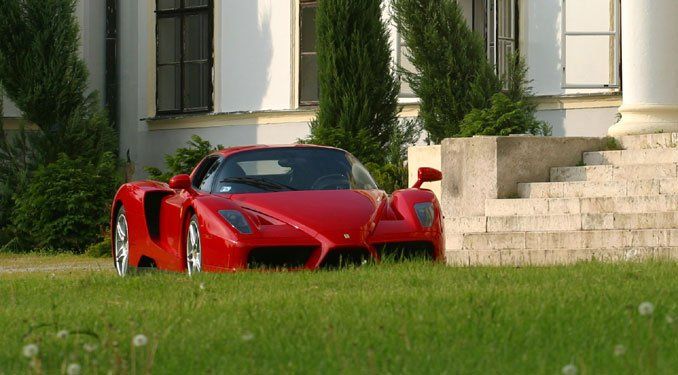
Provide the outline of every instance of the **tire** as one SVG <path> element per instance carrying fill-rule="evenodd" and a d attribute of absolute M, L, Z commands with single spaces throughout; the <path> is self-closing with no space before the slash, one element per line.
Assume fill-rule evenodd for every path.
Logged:
<path fill-rule="evenodd" d="M 127 275 L 129 271 L 129 255 L 130 245 L 128 224 L 124 207 L 121 207 L 116 217 L 114 231 L 115 235 L 114 242 L 115 249 L 114 258 L 114 262 L 116 270 L 119 276 L 123 277 Z"/>
<path fill-rule="evenodd" d="M 196 215 L 193 215 L 190 220 L 187 228 L 186 239 L 186 262 L 188 275 L 192 276 L 198 273 L 202 272 L 202 254 L 200 234 L 198 219 Z"/>

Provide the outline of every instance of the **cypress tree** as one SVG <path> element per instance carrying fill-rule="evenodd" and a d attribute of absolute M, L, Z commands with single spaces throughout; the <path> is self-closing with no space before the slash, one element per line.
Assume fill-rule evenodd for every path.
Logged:
<path fill-rule="evenodd" d="M 392 65 L 388 30 L 382 19 L 381 0 L 321 0 L 319 4 L 316 17 L 318 68 L 318 77 L 320 89 L 318 116 L 311 122 L 311 135 L 307 142 L 339 147 L 349 151 L 364 162 L 382 164 L 386 161 L 386 150 L 393 136 L 398 130 L 398 97 L 400 86 Z"/>
<path fill-rule="evenodd" d="M 113 131 L 108 125 L 107 116 L 100 106 L 97 93 L 87 93 L 88 71 L 78 52 L 79 44 L 79 27 L 75 12 L 75 0 L 0 0 L 0 77 L 7 95 L 21 111 L 24 119 L 40 128 L 39 134 L 33 138 L 33 144 L 44 164 L 56 160 L 59 153 L 64 153 L 70 157 L 84 157 L 95 160 L 107 151 L 117 151 L 117 141 Z"/>
<path fill-rule="evenodd" d="M 501 90 L 501 84 L 486 57 L 482 38 L 468 27 L 461 9 L 456 0 L 393 0 L 394 18 L 401 36 L 409 48 L 409 57 L 417 72 L 400 71 L 420 100 L 420 117 L 431 142 L 438 143 L 447 137 L 460 135 L 460 124 L 466 114 L 475 108 L 483 108 L 487 107 L 493 94 Z"/>

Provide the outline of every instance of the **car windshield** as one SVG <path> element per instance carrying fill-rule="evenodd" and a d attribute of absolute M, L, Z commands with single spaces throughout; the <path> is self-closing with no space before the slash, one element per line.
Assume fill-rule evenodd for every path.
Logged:
<path fill-rule="evenodd" d="M 377 189 L 376 184 L 365 167 L 353 156 L 341 150 L 307 147 L 287 147 L 285 148 L 269 148 L 243 152 L 232 155 L 225 159 L 215 180 L 214 192 L 219 193 L 231 194 L 302 190 L 344 190 L 348 189 L 363 190 Z"/>

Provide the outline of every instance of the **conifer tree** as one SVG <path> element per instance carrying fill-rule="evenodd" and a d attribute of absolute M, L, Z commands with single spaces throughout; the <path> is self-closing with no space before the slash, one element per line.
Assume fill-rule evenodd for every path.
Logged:
<path fill-rule="evenodd" d="M 320 91 L 318 114 L 311 124 L 311 135 L 307 142 L 338 147 L 349 151 L 364 162 L 382 165 L 386 162 L 386 151 L 399 125 L 397 115 L 399 111 L 397 101 L 400 85 L 392 65 L 388 30 L 382 19 L 382 0 L 321 0 L 318 6 L 316 18 L 318 66 L 318 76 Z"/>
<path fill-rule="evenodd" d="M 431 142 L 438 143 L 447 137 L 460 135 L 460 123 L 466 114 L 475 108 L 484 108 L 488 106 L 492 95 L 501 90 L 501 84 L 485 55 L 484 45 L 481 37 L 469 28 L 459 5 L 456 0 L 393 0 L 394 18 L 401 36 L 409 48 L 409 57 L 417 72 L 400 71 L 420 100 L 420 117 Z"/>

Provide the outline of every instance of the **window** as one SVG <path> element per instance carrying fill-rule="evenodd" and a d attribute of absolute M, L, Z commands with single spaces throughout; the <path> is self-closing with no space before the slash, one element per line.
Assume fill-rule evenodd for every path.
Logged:
<path fill-rule="evenodd" d="M 157 62 L 156 71 L 157 82 L 156 87 L 157 92 L 156 107 L 159 114 L 202 112 L 210 111 L 212 107 L 212 7 L 211 0 L 157 0 L 156 58 Z"/>
<path fill-rule="evenodd" d="M 494 65 L 497 73 L 501 77 L 507 73 L 507 60 L 509 55 L 517 51 L 517 31 L 516 0 L 473 0 L 472 19 L 473 30 L 484 36 L 486 43 L 486 48 L 488 60 Z"/>
<path fill-rule="evenodd" d="M 221 163 L 219 156 L 209 156 L 202 161 L 197 168 L 193 177 L 192 183 L 194 187 L 200 190 L 209 192 L 211 190 L 211 186 L 214 177 L 214 173 Z"/>
<path fill-rule="evenodd" d="M 409 54 L 409 50 L 405 40 L 398 33 L 397 46 L 396 50 L 397 54 L 396 60 L 397 66 L 406 71 L 415 73 L 416 69 L 410 60 L 408 56 Z M 409 84 L 404 78 L 404 76 L 400 76 L 400 81 L 401 87 L 399 96 L 402 98 L 415 98 L 416 96 L 414 92 Z"/>
<path fill-rule="evenodd" d="M 619 46 L 619 0 L 562 0 L 562 60 L 562 88 L 619 88 L 619 63 L 620 59 Z"/>
<path fill-rule="evenodd" d="M 318 1 L 312 0 L 300 0 L 299 28 L 300 32 L 299 81 L 299 105 L 314 105 L 318 103 L 319 97 L 318 71 L 316 45 L 316 32 L 315 19 Z"/>

